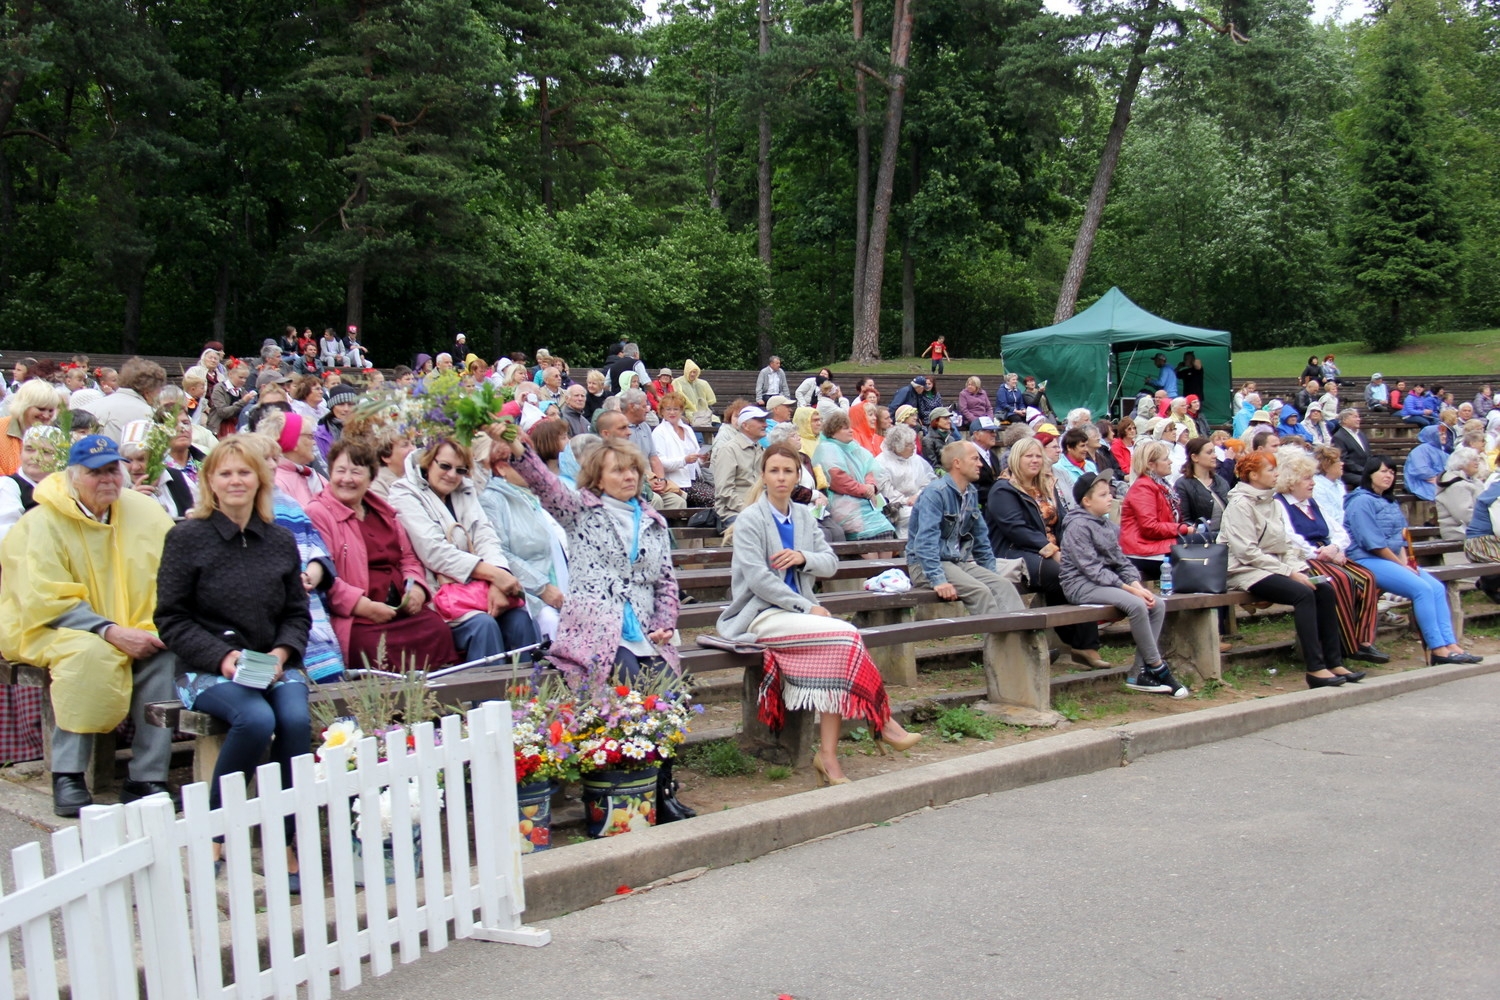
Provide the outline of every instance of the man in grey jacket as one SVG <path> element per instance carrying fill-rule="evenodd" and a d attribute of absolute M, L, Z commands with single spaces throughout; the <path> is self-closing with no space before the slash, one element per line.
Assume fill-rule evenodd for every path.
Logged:
<path fill-rule="evenodd" d="M 764 407 L 771 397 L 778 395 L 791 396 L 791 392 L 786 374 L 782 367 L 781 359 L 777 356 L 771 356 L 768 365 L 758 373 L 755 394 L 756 401 Z"/>
<path fill-rule="evenodd" d="M 915 584 L 930 584 L 942 600 L 963 602 L 970 616 L 1024 610 L 1024 605 L 1013 581 L 1022 571 L 1021 560 L 1007 560 L 998 566 L 980 512 L 980 497 L 974 483 L 980 476 L 982 460 L 973 442 L 959 441 L 946 445 L 939 456 L 946 474 L 927 485 L 912 508 L 906 554 L 910 574 Z"/>

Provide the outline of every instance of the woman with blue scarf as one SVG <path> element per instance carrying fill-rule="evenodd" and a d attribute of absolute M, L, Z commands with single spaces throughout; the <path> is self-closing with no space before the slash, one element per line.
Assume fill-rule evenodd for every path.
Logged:
<path fill-rule="evenodd" d="M 841 410 L 824 417 L 821 436 L 813 456 L 813 464 L 823 469 L 828 480 L 829 512 L 831 517 L 845 532 L 849 540 L 896 538 L 896 529 L 883 513 L 884 505 L 876 485 L 877 463 L 869 451 L 855 441 L 849 417 Z"/>
<path fill-rule="evenodd" d="M 508 444 L 509 464 L 566 532 L 569 552 L 569 587 L 548 657 L 574 689 L 606 683 L 615 675 L 629 680 L 643 671 L 681 670 L 674 642 L 680 593 L 672 567 L 670 532 L 663 517 L 640 499 L 640 489 L 649 472 L 644 455 L 630 442 L 611 438 L 600 442 L 582 460 L 575 493 L 569 490 L 536 454 L 524 432 Z M 669 758 L 659 768 L 657 789 L 658 823 L 695 815 L 675 799 Z M 498 428 L 489 434 L 495 443 L 491 461 L 498 464 L 508 448 Z"/>

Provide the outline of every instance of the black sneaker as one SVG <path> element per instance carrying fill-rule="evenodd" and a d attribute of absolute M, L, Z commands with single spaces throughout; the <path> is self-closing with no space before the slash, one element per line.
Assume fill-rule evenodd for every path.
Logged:
<path fill-rule="evenodd" d="M 1136 676 L 1128 678 L 1125 683 L 1127 688 L 1134 691 L 1146 693 L 1172 693 L 1173 688 L 1157 679 L 1153 672 L 1153 668 L 1142 666 Z"/>
<path fill-rule="evenodd" d="M 1174 677 L 1165 661 L 1152 671 L 1154 678 L 1169 688 L 1173 699 L 1183 699 L 1189 696 L 1191 692 L 1186 686 L 1182 684 Z"/>
<path fill-rule="evenodd" d="M 1174 699 L 1183 699 L 1190 695 L 1190 690 L 1175 679 L 1167 665 L 1164 661 L 1155 667 L 1142 667 L 1134 683 L 1127 681 L 1127 685 L 1130 689 L 1150 693 L 1170 694 Z"/>

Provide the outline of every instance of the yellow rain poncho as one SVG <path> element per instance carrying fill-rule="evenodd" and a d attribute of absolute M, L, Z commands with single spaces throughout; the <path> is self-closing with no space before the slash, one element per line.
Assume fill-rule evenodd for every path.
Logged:
<path fill-rule="evenodd" d="M 154 499 L 126 489 L 112 507 L 110 525 L 99 523 L 83 513 L 69 493 L 65 472 L 48 476 L 33 492 L 38 506 L 19 520 L 0 545 L 0 653 L 10 660 L 50 670 L 51 698 L 59 728 L 74 733 L 111 732 L 128 714 L 132 684 L 132 667 L 130 657 L 92 632 L 49 626 L 84 601 L 98 614 L 120 625 L 152 631 L 157 575 L 164 539 L 174 522 Z"/>
<path fill-rule="evenodd" d="M 684 396 L 687 403 L 684 416 L 691 422 L 696 413 L 711 413 L 711 409 L 717 402 L 715 394 L 707 381 L 697 377 L 701 369 L 689 358 L 684 364 L 684 375 L 674 379 L 673 386 L 676 391 Z"/>

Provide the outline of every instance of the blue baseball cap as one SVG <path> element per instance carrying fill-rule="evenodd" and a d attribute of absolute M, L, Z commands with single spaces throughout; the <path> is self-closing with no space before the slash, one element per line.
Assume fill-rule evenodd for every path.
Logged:
<path fill-rule="evenodd" d="M 74 443 L 69 452 L 68 465 L 81 465 L 90 469 L 96 469 L 111 463 L 118 463 L 123 461 L 115 441 L 106 435 L 88 435 Z"/>

